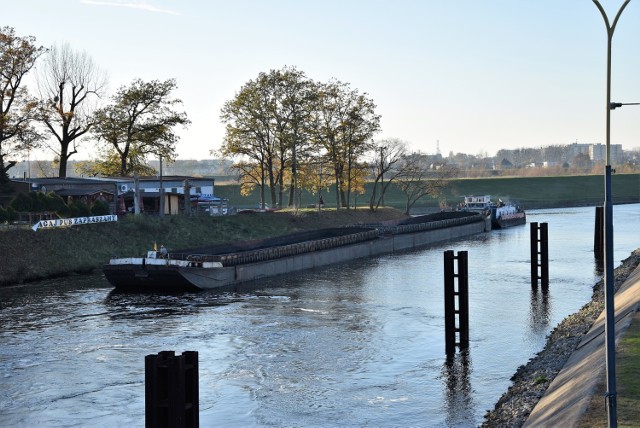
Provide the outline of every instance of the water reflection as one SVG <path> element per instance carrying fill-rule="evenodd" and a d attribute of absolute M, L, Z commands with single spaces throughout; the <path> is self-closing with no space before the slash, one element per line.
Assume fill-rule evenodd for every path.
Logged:
<path fill-rule="evenodd" d="M 604 274 L 604 259 L 597 256 L 594 256 L 594 274 L 600 276 Z"/>
<path fill-rule="evenodd" d="M 442 376 L 445 382 L 445 406 L 447 426 L 466 426 L 476 412 L 476 407 L 473 398 L 473 391 L 470 380 L 472 367 L 470 352 L 466 350 L 447 356 L 441 370 Z"/>
<path fill-rule="evenodd" d="M 530 304 L 529 321 L 529 329 L 534 333 L 540 333 L 548 330 L 549 325 L 551 308 L 550 309 L 549 291 L 547 287 L 540 287 L 540 291 L 537 287 L 532 287 L 531 290 Z"/>

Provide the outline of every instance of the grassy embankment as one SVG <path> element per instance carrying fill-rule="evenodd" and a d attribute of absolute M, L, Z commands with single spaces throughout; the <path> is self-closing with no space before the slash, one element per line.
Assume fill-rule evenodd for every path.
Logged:
<path fill-rule="evenodd" d="M 640 313 L 636 313 L 630 327 L 617 345 L 616 354 L 617 409 L 618 427 L 640 427 Z M 608 419 L 603 397 L 606 390 L 606 379 L 602 379 L 584 417 L 579 424 L 580 428 L 597 428 L 607 426 Z"/>
<path fill-rule="evenodd" d="M 501 198 L 505 200 L 517 201 L 527 209 L 548 208 L 568 206 L 590 206 L 601 205 L 604 199 L 604 178 L 599 175 L 584 176 L 524 177 L 465 179 L 452 180 L 444 195 L 447 205 L 454 207 L 467 195 L 491 195 L 494 199 Z M 618 174 L 612 176 L 612 190 L 614 203 L 640 203 L 640 174 Z M 216 195 L 229 199 L 232 205 L 244 208 L 249 207 L 256 208 L 259 203 L 259 191 L 254 191 L 250 196 L 240 196 L 239 185 L 222 185 L 216 187 Z M 384 198 L 385 205 L 403 210 L 406 200 L 400 190 L 392 185 Z M 426 198 L 415 205 L 415 210 L 438 209 L 438 200 Z M 366 194 L 355 197 L 356 207 L 366 207 L 370 198 L 372 185 L 365 186 Z M 335 191 L 331 190 L 321 193 L 326 206 L 335 206 Z M 317 197 L 303 191 L 302 198 L 302 206 L 316 203 Z"/>

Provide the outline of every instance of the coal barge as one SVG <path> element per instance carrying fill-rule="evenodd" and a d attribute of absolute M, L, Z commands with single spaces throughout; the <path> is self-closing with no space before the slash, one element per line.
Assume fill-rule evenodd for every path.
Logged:
<path fill-rule="evenodd" d="M 263 278 L 306 269 L 310 269 L 355 259 L 417 248 L 490 230 L 486 218 L 477 213 L 463 212 L 449 212 L 416 217 L 391 224 L 371 224 L 303 232 L 273 238 L 166 252 L 150 251 L 139 257 L 112 258 L 103 268 L 104 276 L 118 291 L 196 291 L 212 289 L 235 290 L 238 285 Z"/>

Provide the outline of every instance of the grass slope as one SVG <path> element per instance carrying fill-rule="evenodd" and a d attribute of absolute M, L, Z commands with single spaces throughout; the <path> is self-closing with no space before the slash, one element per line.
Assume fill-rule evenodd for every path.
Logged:
<path fill-rule="evenodd" d="M 450 181 L 450 185 L 445 191 L 444 198 L 449 206 L 455 206 L 462 201 L 465 195 L 490 195 L 495 199 L 499 198 L 517 201 L 527 209 L 572 206 L 599 205 L 604 199 L 604 176 L 594 175 L 587 176 L 519 177 L 468 179 L 456 179 Z M 617 174 L 612 176 L 612 190 L 614 203 L 640 203 L 640 174 Z M 216 185 L 216 195 L 229 199 L 231 204 L 238 207 L 257 207 L 260 201 L 257 189 L 250 196 L 242 196 L 238 185 Z M 385 205 L 404 210 L 406 199 L 400 190 L 392 184 L 384 199 Z M 372 192 L 372 183 L 365 185 L 366 194 L 356 196 L 355 202 L 358 207 L 367 206 Z M 439 200 L 425 197 L 416 204 L 416 208 L 437 208 Z M 335 190 L 330 189 L 322 193 L 323 200 L 329 206 L 335 206 Z M 317 196 L 302 191 L 302 205 L 306 206 L 317 202 Z M 285 204 L 287 199 L 284 194 Z"/>

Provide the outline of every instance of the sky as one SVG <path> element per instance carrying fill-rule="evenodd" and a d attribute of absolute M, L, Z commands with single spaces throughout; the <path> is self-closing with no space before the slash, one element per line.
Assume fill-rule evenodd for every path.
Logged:
<path fill-rule="evenodd" d="M 178 88 L 175 92 L 192 123 L 187 130 L 179 130 L 178 159 L 212 159 L 211 150 L 219 149 L 225 135 L 219 112 L 226 101 L 232 100 L 243 85 L 262 73 L 292 65 L 315 81 L 326 82 L 334 78 L 369 96 L 377 106 L 376 112 L 381 115 L 381 131 L 374 139 L 397 138 L 407 142 L 411 150 L 447 156 L 450 152 L 494 156 L 498 150 L 575 143 L 605 143 L 607 33 L 604 19 L 591 0 L 145 0 L 0 0 L 0 26 L 12 26 L 18 36 L 34 36 L 39 46 L 68 43 L 73 50 L 86 52 L 109 77 L 109 94 L 139 78 L 146 81 L 176 78 Z M 640 102 L 640 0 L 632 0 L 623 12 L 614 31 L 612 57 L 612 102 Z M 640 106 L 625 106 L 611 112 L 611 142 L 629 150 L 640 147 Z M 612 23 L 624 0 L 600 0 Z M 92 158 L 91 143 L 84 143 L 72 160 Z"/>

